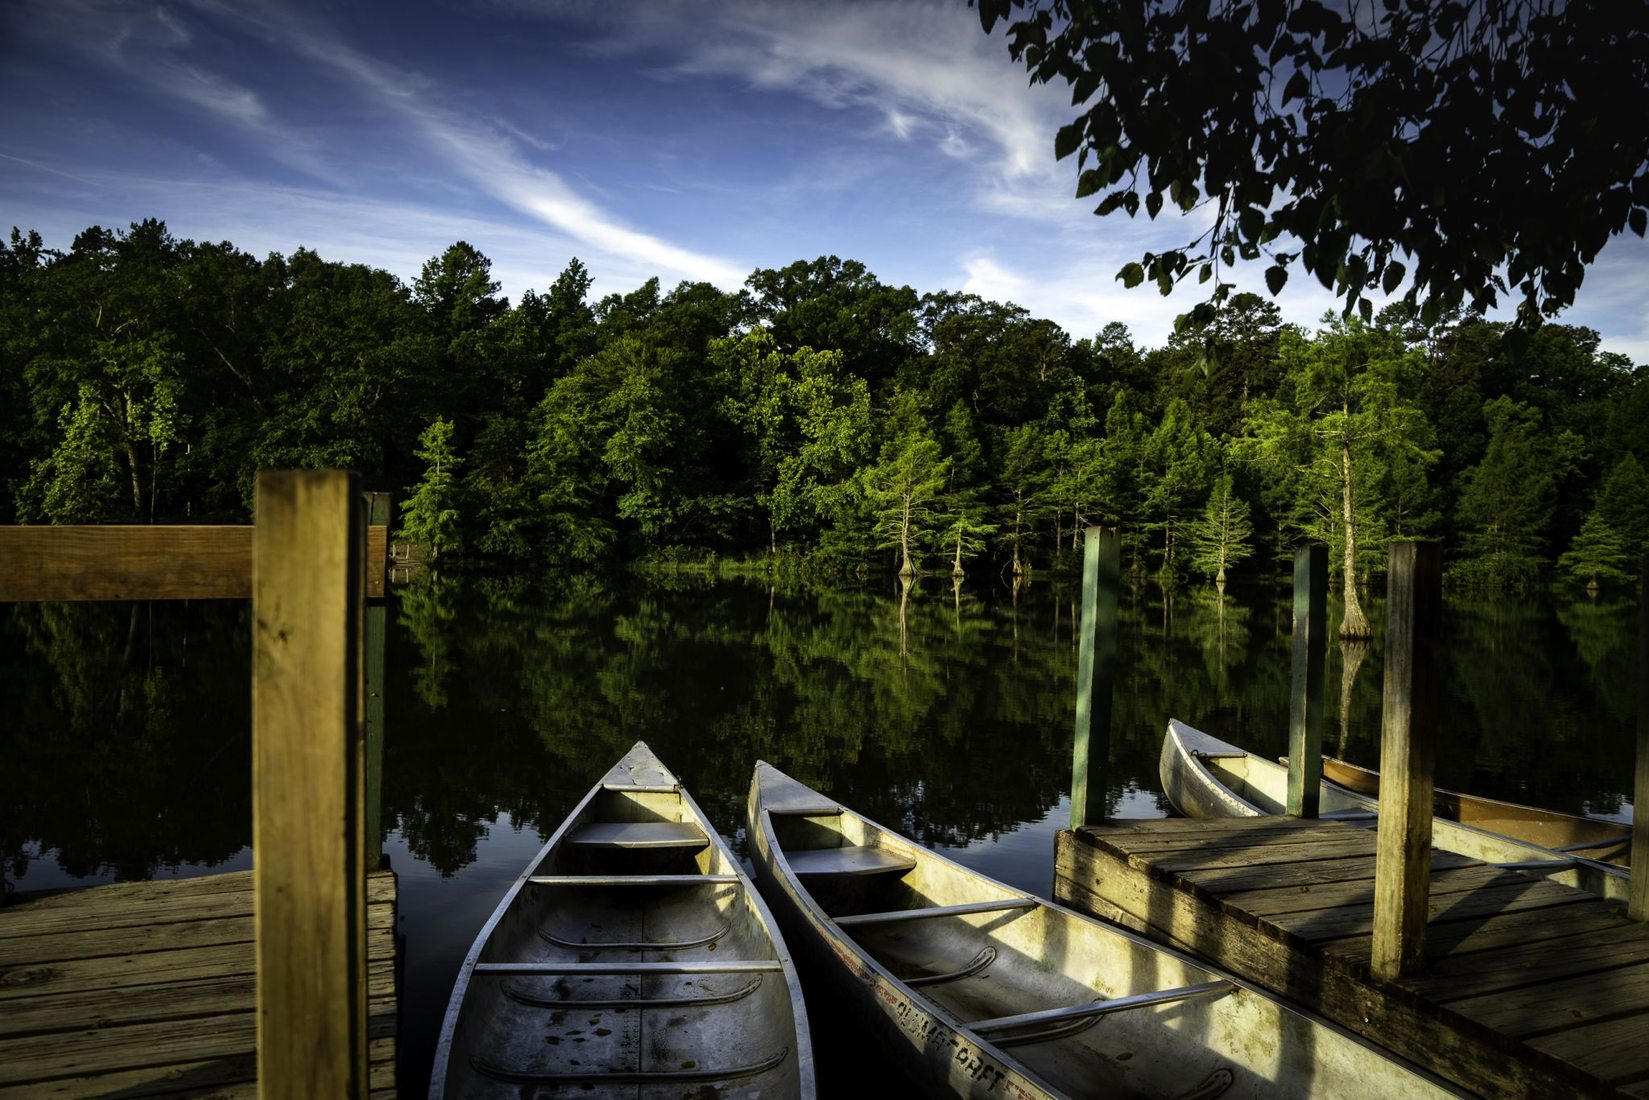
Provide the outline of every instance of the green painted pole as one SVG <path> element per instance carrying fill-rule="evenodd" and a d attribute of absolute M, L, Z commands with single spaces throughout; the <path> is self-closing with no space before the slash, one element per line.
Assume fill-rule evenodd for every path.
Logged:
<path fill-rule="evenodd" d="M 385 714 L 384 693 L 386 673 L 387 585 L 384 596 L 367 599 L 364 615 L 365 762 L 363 819 L 366 841 L 365 863 L 369 870 L 378 868 L 382 861 L 381 832 L 381 812 Z M 388 493 L 365 493 L 369 525 L 389 525 L 391 521 L 391 499 Z M 381 567 L 383 563 L 377 563 L 368 567 Z"/>
<path fill-rule="evenodd" d="M 1294 566 L 1291 692 L 1287 813 L 1308 819 L 1318 817 L 1322 762 L 1326 636 L 1327 548 L 1321 545 L 1303 547 L 1296 552 Z"/>
<path fill-rule="evenodd" d="M 1082 611 L 1079 646 L 1071 798 L 1071 828 L 1087 825 L 1096 807 L 1102 812 L 1104 801 L 1103 764 L 1109 757 L 1113 684 L 1115 675 L 1118 590 L 1120 574 L 1120 540 L 1116 528 L 1089 527 L 1085 530 Z"/>

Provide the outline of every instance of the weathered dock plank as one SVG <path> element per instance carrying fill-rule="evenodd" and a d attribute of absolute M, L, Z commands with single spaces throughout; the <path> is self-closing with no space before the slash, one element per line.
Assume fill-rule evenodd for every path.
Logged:
<path fill-rule="evenodd" d="M 0 910 L 0 1100 L 11 1097 L 255 1095 L 257 1074 L 251 872 L 237 872 L 189 879 L 103 886 L 19 899 Z M 374 1097 L 394 1096 L 397 1022 L 396 885 L 393 873 L 379 872 L 368 877 L 368 1081 Z"/>
<path fill-rule="evenodd" d="M 1649 925 L 1628 920 L 1620 903 L 1448 853 L 1432 852 L 1425 962 L 1419 973 L 1393 981 L 1375 978 L 1371 965 L 1374 897 L 1375 835 L 1351 824 L 1272 818 L 1202 822 L 1187 819 L 1094 826 L 1060 833 L 1056 855 L 1055 897 L 1077 909 L 1116 919 L 1164 942 L 1202 955 L 1329 1017 L 1474 1092 L 1488 1095 L 1649 1097 Z"/>

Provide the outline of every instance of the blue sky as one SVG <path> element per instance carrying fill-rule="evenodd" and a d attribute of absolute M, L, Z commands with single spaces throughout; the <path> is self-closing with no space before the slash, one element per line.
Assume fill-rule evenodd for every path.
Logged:
<path fill-rule="evenodd" d="M 1200 300 L 1191 285 L 1164 299 L 1149 287 L 1126 291 L 1113 275 L 1143 250 L 1184 245 L 1201 230 L 1196 214 L 1097 218 L 1072 194 L 1074 167 L 1052 159 L 1053 131 L 1073 114 L 1064 91 L 1029 87 L 1000 35 L 987 39 L 965 0 L 751 0 L 454 0 L 448 3 L 306 3 L 299 0 L 8 0 L 0 17 L 8 55 L 0 71 L 0 222 L 40 230 L 49 245 L 65 248 L 78 230 L 159 216 L 181 237 L 229 241 L 255 254 L 310 247 L 326 258 L 381 266 L 407 279 L 454 240 L 465 239 L 490 257 L 507 294 L 546 288 L 573 255 L 591 268 L 597 297 L 646 280 L 704 279 L 735 290 L 751 270 L 829 254 L 862 261 L 884 281 L 1013 301 L 1083 337 L 1119 320 L 1146 346 L 1164 342 L 1175 316 Z M 1563 321 L 1598 328 L 1607 347 L 1649 364 L 1649 244 L 1627 234 L 1610 242 Z M 1335 302 L 1298 273 L 1279 300 L 1286 320 L 1310 326 Z M 1237 285 L 1263 293 L 1262 264 L 1238 269 Z"/>

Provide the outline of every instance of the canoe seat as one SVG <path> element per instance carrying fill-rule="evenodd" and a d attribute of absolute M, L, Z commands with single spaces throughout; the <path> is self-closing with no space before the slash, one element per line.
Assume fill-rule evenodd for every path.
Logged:
<path fill-rule="evenodd" d="M 885 874 L 902 874 L 916 867 L 916 861 L 879 848 L 863 846 L 841 847 L 792 851 L 784 853 L 794 874 L 800 878 L 835 876 L 855 876 Z"/>
<path fill-rule="evenodd" d="M 694 823 L 657 821 L 653 822 L 604 822 L 587 824 L 570 831 L 565 839 L 567 844 L 582 848 L 625 849 L 677 849 L 698 850 L 708 846 L 709 840 L 701 829 Z"/>
<path fill-rule="evenodd" d="M 633 976 L 734 973 L 780 971 L 783 965 L 776 959 L 735 960 L 713 961 L 607 962 L 540 961 L 504 962 L 479 962 L 473 965 L 473 974 L 483 976 L 624 975 Z"/>
<path fill-rule="evenodd" d="M 532 876 L 526 881 L 533 885 L 589 889 L 599 887 L 678 887 L 687 888 L 710 884 L 742 885 L 738 875 L 727 873 L 705 874 L 621 875 L 552 875 Z"/>

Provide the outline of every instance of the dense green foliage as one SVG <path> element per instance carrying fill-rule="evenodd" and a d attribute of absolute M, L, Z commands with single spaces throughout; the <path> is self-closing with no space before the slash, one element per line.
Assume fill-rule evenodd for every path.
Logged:
<path fill-rule="evenodd" d="M 383 271 L 326 261 L 308 250 L 259 260 L 228 245 L 180 241 L 152 220 L 123 231 L 87 230 L 63 253 L 14 230 L 0 267 L 0 522 L 114 522 L 245 517 L 258 467 L 352 466 L 401 496 L 404 531 L 449 559 L 568 568 L 628 561 L 782 556 L 834 571 L 1018 572 L 1073 563 L 1085 524 L 1119 524 L 1133 570 L 1170 576 L 1270 571 L 1304 540 L 1327 541 L 1352 587 L 1381 569 L 1390 538 L 1442 538 L 1460 577 L 1491 583 L 1523 582 L 1550 568 L 1595 514 L 1573 576 L 1616 576 L 1592 565 L 1604 528 L 1630 561 L 1649 543 L 1649 384 L 1589 330 L 1553 324 L 1517 329 L 1464 316 L 1426 327 L 1400 309 L 1301 331 L 1263 299 L 1240 294 L 1157 350 L 1137 347 L 1121 323 L 1080 339 L 1014 305 L 885 285 L 860 264 L 831 257 L 753 273 L 740 294 L 688 282 L 665 292 L 656 281 L 591 302 L 591 277 L 574 259 L 546 293 L 503 299 L 485 257 L 462 241 L 431 260 L 409 287 Z"/>
<path fill-rule="evenodd" d="M 1266 282 L 1275 294 L 1296 263 L 1372 321 L 1371 292 L 1391 293 L 1408 281 L 1406 301 L 1431 323 L 1464 304 L 1482 310 L 1513 289 L 1527 314 L 1551 314 L 1571 303 L 1587 267 L 1612 234 L 1649 228 L 1649 156 L 1638 132 L 1614 120 L 1641 119 L 1649 108 L 1649 5 L 1615 0 L 1390 0 L 1336 4 L 1313 0 L 1157 0 L 1134 3 L 1075 0 L 975 0 L 984 30 L 1006 23 L 1010 51 L 1035 82 L 1067 84 L 1080 114 L 1056 134 L 1055 155 L 1077 154 L 1077 197 L 1098 196 L 1097 214 L 1206 207 L 1208 229 L 1184 248 L 1146 254 L 1117 276 L 1130 286 L 1152 279 L 1166 293 L 1184 277 L 1215 278 L 1214 302 L 1224 301 L 1232 287 L 1216 276 L 1239 260 L 1269 260 Z"/>

